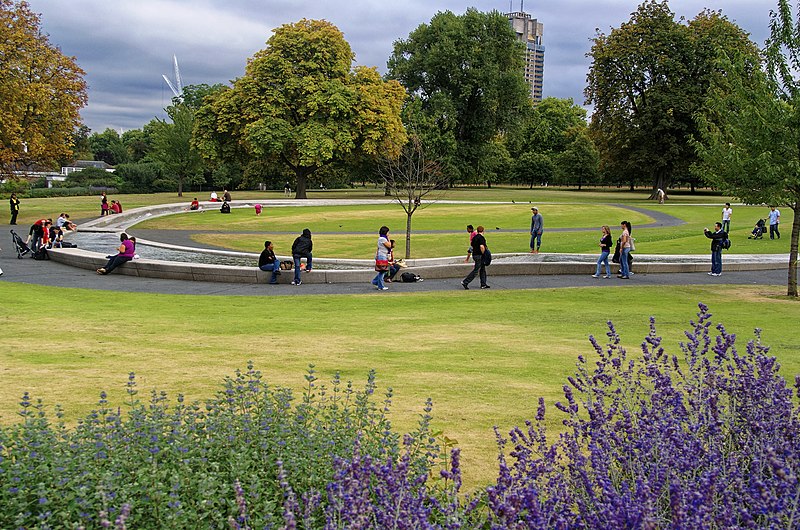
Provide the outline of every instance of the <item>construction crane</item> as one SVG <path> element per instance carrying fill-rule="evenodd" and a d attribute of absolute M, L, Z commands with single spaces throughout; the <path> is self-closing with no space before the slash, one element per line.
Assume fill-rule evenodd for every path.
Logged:
<path fill-rule="evenodd" d="M 183 89 L 177 57 L 173 54 L 174 67 L 175 79 L 176 81 L 174 85 L 166 75 L 162 75 L 162 77 L 169 87 L 174 95 L 175 98 L 182 99 L 182 95 Z"/>

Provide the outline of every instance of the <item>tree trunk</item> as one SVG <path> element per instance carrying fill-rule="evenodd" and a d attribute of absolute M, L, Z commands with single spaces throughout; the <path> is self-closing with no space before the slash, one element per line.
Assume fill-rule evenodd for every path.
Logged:
<path fill-rule="evenodd" d="M 307 199 L 307 173 L 301 168 L 299 168 L 295 171 L 296 175 L 296 192 L 295 199 Z"/>
<path fill-rule="evenodd" d="M 183 197 L 183 189 L 184 179 L 179 177 L 178 180 L 178 197 Z"/>
<path fill-rule="evenodd" d="M 491 189 L 491 181 L 487 179 L 486 184 L 487 182 L 487 188 Z"/>
<path fill-rule="evenodd" d="M 794 214 L 794 218 L 792 226 L 789 261 L 788 282 L 787 295 L 793 297 L 798 297 L 797 280 L 798 250 L 798 242 L 800 239 L 800 202 L 796 201 L 792 207 Z"/>
<path fill-rule="evenodd" d="M 414 212 L 413 210 L 409 209 L 407 213 L 406 238 L 405 259 L 410 259 L 411 255 L 411 236 L 412 216 Z"/>

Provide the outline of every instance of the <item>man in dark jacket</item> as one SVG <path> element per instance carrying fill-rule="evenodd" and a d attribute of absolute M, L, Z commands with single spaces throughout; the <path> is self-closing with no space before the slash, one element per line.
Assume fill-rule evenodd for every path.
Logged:
<path fill-rule="evenodd" d="M 292 246 L 292 253 L 294 265 L 294 278 L 291 285 L 301 285 L 302 282 L 300 274 L 301 270 L 301 257 L 307 260 L 305 271 L 310 272 L 312 268 L 312 251 L 313 247 L 311 231 L 307 227 L 298 238 L 296 238 Z"/>
<path fill-rule="evenodd" d="M 471 243 L 472 249 L 472 256 L 474 263 L 474 268 L 461 282 L 462 286 L 465 290 L 469 290 L 469 284 L 478 274 L 481 289 L 487 289 L 491 287 L 487 284 L 486 266 L 483 255 L 487 250 L 486 240 L 483 234 L 484 230 L 484 226 L 478 226 L 476 235 L 472 239 Z"/>
<path fill-rule="evenodd" d="M 264 242 L 264 249 L 260 255 L 259 260 L 259 268 L 263 271 L 272 273 L 269 284 L 277 284 L 277 276 L 280 275 L 280 262 L 275 255 L 273 245 L 271 241 L 268 240 Z"/>
<path fill-rule="evenodd" d="M 711 232 L 706 228 L 704 228 L 704 235 L 712 240 L 711 243 L 711 251 L 712 265 L 711 270 L 708 274 L 712 276 L 720 276 L 722 272 L 722 259 L 723 241 L 727 239 L 728 235 L 722 228 L 722 224 L 718 221 L 715 225 L 715 231 Z"/>

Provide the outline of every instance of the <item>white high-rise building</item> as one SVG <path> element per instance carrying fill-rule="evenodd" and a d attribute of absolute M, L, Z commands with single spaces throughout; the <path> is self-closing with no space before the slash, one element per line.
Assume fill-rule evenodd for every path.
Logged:
<path fill-rule="evenodd" d="M 529 85 L 531 98 L 536 104 L 542 100 L 544 61 L 545 47 L 543 43 L 543 24 L 532 18 L 530 14 L 521 11 L 506 13 L 510 23 L 518 38 L 526 46 L 525 63 L 525 80 Z"/>

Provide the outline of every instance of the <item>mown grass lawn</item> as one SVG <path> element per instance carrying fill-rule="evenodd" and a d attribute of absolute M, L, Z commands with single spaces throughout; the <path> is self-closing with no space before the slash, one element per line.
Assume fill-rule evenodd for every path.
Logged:
<path fill-rule="evenodd" d="M 173 399 L 179 392 L 194 400 L 212 396 L 222 378 L 252 360 L 271 383 L 300 389 L 307 366 L 313 363 L 324 381 L 337 371 L 361 386 L 369 369 L 376 368 L 380 387 L 394 389 L 393 421 L 400 432 L 412 429 L 427 397 L 433 398 L 435 426 L 463 448 L 467 482 L 473 485 L 494 474 L 496 454 L 492 426 L 498 425 L 502 433 L 534 417 L 537 397 L 545 396 L 550 413 L 548 426 L 553 434 L 561 428 L 553 405 L 579 354 L 593 356 L 587 336 L 605 337 L 607 319 L 613 320 L 631 354 L 637 356 L 651 315 L 655 317 L 667 351 L 680 355 L 677 347 L 698 302 L 704 302 L 729 332 L 737 333 L 742 349 L 756 327 L 763 329 L 763 341 L 783 365 L 783 376 L 791 381 L 800 370 L 800 346 L 794 333 L 800 312 L 797 302 L 784 299 L 782 287 L 688 286 L 658 290 L 648 287 L 611 287 L 528 291 L 391 293 L 387 296 L 237 297 L 159 295 L 55 288 L 0 282 L 0 334 L 4 347 L 0 352 L 0 422 L 16 422 L 15 411 L 24 390 L 52 405 L 61 404 L 70 423 L 91 410 L 101 390 L 108 390 L 112 404 L 122 404 L 128 373 L 135 371 L 141 392 L 165 390 Z"/>
<path fill-rule="evenodd" d="M 234 209 L 230 215 L 221 215 L 214 211 L 181 214 L 149 220 L 139 224 L 136 228 L 199 230 L 191 237 L 198 243 L 247 252 L 260 252 L 265 239 L 273 240 L 277 254 L 289 254 L 293 239 L 307 226 L 314 234 L 315 256 L 370 259 L 374 253 L 376 231 L 384 223 L 392 229 L 390 236 L 397 241 L 397 256 L 405 255 L 405 213 L 396 205 L 362 205 L 357 206 L 303 207 L 271 207 L 258 217 L 249 209 Z M 545 230 L 542 240 L 542 251 L 558 253 L 595 253 L 600 234 L 599 227 L 608 223 L 615 238 L 620 234 L 619 223 L 623 218 L 633 224 L 638 254 L 700 254 L 709 252 L 709 241 L 703 234 L 703 227 L 711 229 L 720 218 L 721 206 L 695 204 L 644 205 L 650 210 L 663 212 L 684 222 L 676 226 L 638 227 L 653 222 L 653 218 L 645 214 L 608 204 L 557 203 L 539 203 L 545 222 Z M 501 204 L 435 204 L 419 211 L 413 216 L 412 257 L 421 258 L 461 255 L 466 251 L 467 238 L 463 228 L 468 224 L 485 225 L 488 245 L 495 252 L 527 252 L 529 243 L 530 210 L 527 205 L 505 203 Z M 735 210 L 731 233 L 732 247 L 727 253 L 744 254 L 789 253 L 789 236 L 774 241 L 748 239 L 755 222 L 767 213 L 764 207 L 738 205 Z M 782 215 L 784 232 L 790 230 L 792 214 L 790 209 Z M 217 231 L 221 233 L 206 233 L 202 231 Z"/>

